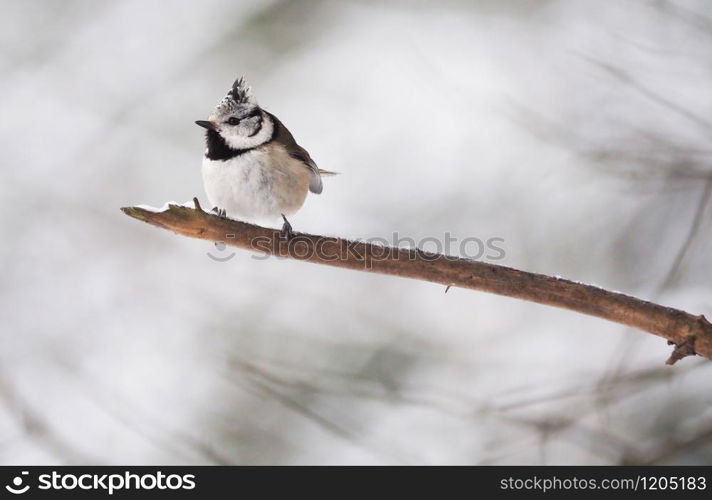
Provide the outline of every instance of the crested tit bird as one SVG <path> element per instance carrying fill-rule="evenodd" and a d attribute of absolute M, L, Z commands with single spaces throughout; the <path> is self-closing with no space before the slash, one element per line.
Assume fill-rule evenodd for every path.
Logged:
<path fill-rule="evenodd" d="M 234 218 L 265 219 L 284 218 L 282 233 L 288 237 L 292 235 L 291 227 L 285 216 L 295 213 L 303 205 L 308 191 L 317 194 L 321 193 L 323 188 L 321 176 L 334 173 L 319 169 L 306 150 L 297 144 L 292 135 L 276 116 L 264 110 L 256 103 L 244 78 L 238 78 L 207 120 L 196 121 L 197 125 L 207 129 L 206 138 L 207 146 L 202 164 L 202 175 L 207 196 L 218 215 Z"/>

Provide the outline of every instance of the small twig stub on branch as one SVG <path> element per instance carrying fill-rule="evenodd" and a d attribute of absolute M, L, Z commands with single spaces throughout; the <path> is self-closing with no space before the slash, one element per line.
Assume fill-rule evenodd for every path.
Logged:
<path fill-rule="evenodd" d="M 669 345 L 675 345 L 673 350 L 670 356 L 666 362 L 666 364 L 671 365 L 675 364 L 678 361 L 688 356 L 692 356 L 696 354 L 694 347 L 696 338 L 694 335 L 689 337 L 679 344 L 676 345 L 671 341 L 667 341 Z"/>

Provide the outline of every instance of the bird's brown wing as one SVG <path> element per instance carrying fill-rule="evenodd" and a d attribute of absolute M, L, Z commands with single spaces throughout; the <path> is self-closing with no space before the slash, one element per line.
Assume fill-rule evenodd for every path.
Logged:
<path fill-rule="evenodd" d="M 292 135 L 276 116 L 270 113 L 266 112 L 271 118 L 274 124 L 275 130 L 273 140 L 283 146 L 291 157 L 296 159 L 303 163 L 305 167 L 309 169 L 310 173 L 310 177 L 309 190 L 313 193 L 320 194 L 323 189 L 320 170 L 307 151 L 296 143 L 295 139 Z"/>

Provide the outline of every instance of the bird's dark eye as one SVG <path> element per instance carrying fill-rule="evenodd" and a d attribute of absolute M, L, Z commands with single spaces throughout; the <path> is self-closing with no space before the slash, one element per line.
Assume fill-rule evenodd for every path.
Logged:
<path fill-rule="evenodd" d="M 235 117 L 232 117 L 227 120 L 227 122 L 228 124 L 233 125 L 238 125 L 240 121 L 240 120 Z"/>

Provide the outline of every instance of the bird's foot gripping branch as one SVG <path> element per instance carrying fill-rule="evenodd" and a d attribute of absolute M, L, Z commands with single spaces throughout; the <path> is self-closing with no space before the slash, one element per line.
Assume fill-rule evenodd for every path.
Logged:
<path fill-rule="evenodd" d="M 693 315 L 686 312 L 597 287 L 555 277 L 532 273 L 494 264 L 421 251 L 390 247 L 333 237 L 296 233 L 289 239 L 284 239 L 281 231 L 225 218 L 204 211 L 195 197 L 192 204 L 169 204 L 159 209 L 142 206 L 124 207 L 122 211 L 132 217 L 182 235 L 214 242 L 223 242 L 231 246 L 265 254 L 355 270 L 371 272 L 432 282 L 446 286 L 473 289 L 563 308 L 613 321 L 662 337 L 675 346 L 666 363 L 671 365 L 687 356 L 699 355 L 712 360 L 712 324 L 702 315 Z"/>

